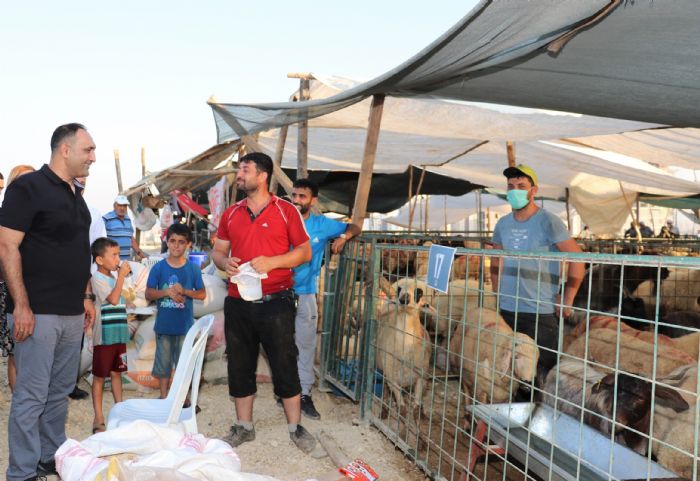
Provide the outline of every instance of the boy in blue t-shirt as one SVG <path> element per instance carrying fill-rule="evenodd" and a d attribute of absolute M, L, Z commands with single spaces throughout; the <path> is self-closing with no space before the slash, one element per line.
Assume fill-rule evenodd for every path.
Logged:
<path fill-rule="evenodd" d="M 185 224 L 173 224 L 168 230 L 166 237 L 168 249 L 168 257 L 160 261 L 151 270 L 147 281 L 146 300 L 157 300 L 157 316 L 154 330 L 156 334 L 156 351 L 152 375 L 159 379 L 160 398 L 167 397 L 172 370 L 177 364 L 185 336 L 193 323 L 193 299 L 203 300 L 206 296 L 201 273 L 198 267 L 188 262 L 185 254 L 192 242 L 192 232 Z"/>
<path fill-rule="evenodd" d="M 122 292 L 125 277 L 131 272 L 129 263 L 125 261 L 120 263 L 120 248 L 117 242 L 104 236 L 95 240 L 91 247 L 91 252 L 98 269 L 91 279 L 92 290 L 95 296 L 96 318 L 93 330 L 93 359 L 92 372 L 93 376 L 92 391 L 94 413 L 93 433 L 105 431 L 103 407 L 103 390 L 106 377 L 111 377 L 111 388 L 115 403 L 122 402 L 122 390 L 121 373 L 127 371 L 126 345 L 130 337 L 127 322 L 126 306 Z M 112 272 L 117 272 L 117 278 L 113 276 Z"/>

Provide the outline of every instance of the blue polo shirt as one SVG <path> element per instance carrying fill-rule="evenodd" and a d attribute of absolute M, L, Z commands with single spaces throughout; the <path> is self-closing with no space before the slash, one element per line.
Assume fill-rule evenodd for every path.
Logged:
<path fill-rule="evenodd" d="M 516 312 L 554 314 L 554 301 L 559 288 L 560 262 L 535 259 L 523 259 L 506 257 L 502 259 L 503 266 L 500 283 L 500 308 L 507 311 Z M 563 222 L 553 214 L 540 208 L 533 216 L 523 222 L 516 220 L 512 213 L 500 218 L 494 230 L 493 242 L 503 246 L 504 250 L 520 252 L 559 252 L 556 244 L 569 239 L 570 235 Z"/>
<path fill-rule="evenodd" d="M 317 215 L 311 214 L 305 221 L 305 228 L 310 238 L 310 242 L 312 249 L 312 260 L 299 266 L 294 269 L 294 289 L 297 294 L 315 294 L 317 291 L 317 281 L 322 264 L 326 244 L 328 241 L 336 238 L 346 231 L 348 224 L 328 218 L 322 215 Z"/>
<path fill-rule="evenodd" d="M 120 257 L 122 260 L 126 260 L 130 259 L 131 253 L 132 239 L 134 231 L 130 218 L 126 214 L 124 219 L 120 219 L 117 215 L 115 211 L 111 211 L 103 216 L 107 237 L 117 242 L 120 248 Z"/>

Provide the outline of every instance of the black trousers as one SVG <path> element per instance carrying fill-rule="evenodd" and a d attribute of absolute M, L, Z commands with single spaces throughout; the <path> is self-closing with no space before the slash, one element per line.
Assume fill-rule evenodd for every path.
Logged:
<path fill-rule="evenodd" d="M 547 373 L 553 367 L 557 364 L 557 353 L 559 349 L 559 318 L 554 314 L 517 313 L 509 311 L 501 310 L 500 314 L 509 326 L 516 332 L 524 333 L 536 341 L 539 350 L 538 373 L 537 378 L 539 386 L 543 383 Z"/>
<path fill-rule="evenodd" d="M 235 397 L 246 397 L 257 393 L 256 372 L 260 344 L 265 349 L 270 365 L 275 395 L 282 398 L 289 398 L 302 393 L 297 366 L 297 350 L 294 335 L 296 304 L 293 294 L 286 296 L 259 303 L 246 301 L 239 298 L 227 297 L 224 306 L 227 353 L 229 395 Z"/>

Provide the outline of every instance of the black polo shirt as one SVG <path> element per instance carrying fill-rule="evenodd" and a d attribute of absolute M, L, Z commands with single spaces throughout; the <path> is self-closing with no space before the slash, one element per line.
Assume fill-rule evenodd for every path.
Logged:
<path fill-rule="evenodd" d="M 89 230 L 91 219 L 89 210 L 82 196 L 82 189 L 76 186 L 74 194 L 69 184 L 61 179 L 45 164 L 39 171 L 26 174 L 14 180 L 6 190 L 0 214 L 0 225 L 25 233 L 20 249 L 22 260 L 22 274 L 32 311 L 36 314 L 77 315 L 84 312 L 84 294 L 90 275 L 90 257 Z M 12 312 L 14 306 L 10 298 L 7 312 Z"/>

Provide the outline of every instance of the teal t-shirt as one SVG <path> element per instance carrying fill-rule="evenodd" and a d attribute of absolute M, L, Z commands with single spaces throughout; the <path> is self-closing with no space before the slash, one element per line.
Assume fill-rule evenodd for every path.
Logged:
<path fill-rule="evenodd" d="M 325 248 L 328 241 L 336 238 L 346 231 L 348 224 L 335 220 L 329 218 L 323 215 L 317 215 L 311 214 L 305 221 L 305 228 L 310 238 L 310 242 L 312 250 L 312 260 L 299 266 L 294 269 L 294 289 L 297 294 L 315 294 L 317 291 L 317 281 L 322 264 Z"/>
<path fill-rule="evenodd" d="M 554 313 L 554 303 L 558 288 L 560 273 L 560 263 L 555 261 L 546 261 L 534 259 L 522 259 L 507 257 L 503 259 L 500 283 L 500 308 L 506 311 L 549 314 Z M 496 244 L 502 245 L 504 250 L 523 252 L 559 252 L 555 244 L 569 239 L 570 235 L 564 224 L 559 218 L 543 209 L 539 209 L 534 215 L 524 222 L 517 221 L 511 212 L 497 221 L 492 240 Z M 515 298 L 517 292 L 519 299 Z"/>
<path fill-rule="evenodd" d="M 184 302 L 178 303 L 169 297 L 165 297 L 157 300 L 157 314 L 154 330 L 157 334 L 180 335 L 185 335 L 193 324 L 193 299 L 186 296 Z M 147 282 L 147 287 L 162 290 L 178 283 L 188 290 L 198 290 L 204 287 L 201 271 L 193 264 L 188 261 L 182 267 L 174 268 L 168 264 L 166 259 L 159 261 L 151 270 Z"/>

